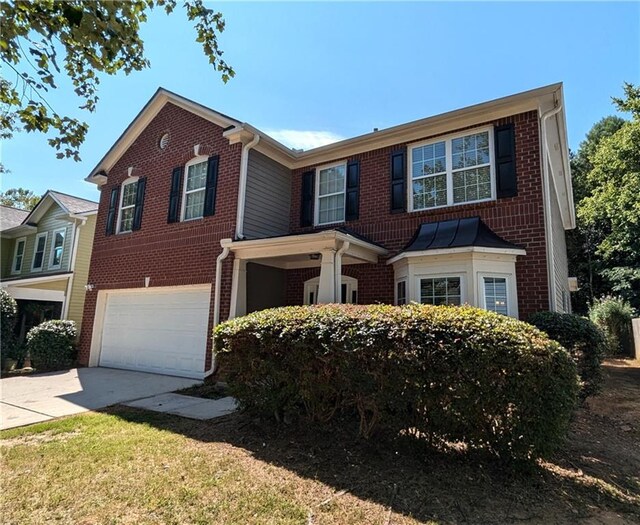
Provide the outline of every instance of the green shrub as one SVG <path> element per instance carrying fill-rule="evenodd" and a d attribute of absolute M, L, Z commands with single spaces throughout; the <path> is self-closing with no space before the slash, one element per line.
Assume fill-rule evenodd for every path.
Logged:
<path fill-rule="evenodd" d="M 75 349 L 74 345 L 77 333 L 76 331 L 75 322 L 66 320 L 53 320 L 46 321 L 31 329 L 27 334 L 27 348 L 30 354 L 33 367 L 42 370 L 48 370 L 65 368 L 70 366 L 73 362 L 75 358 Z"/>
<path fill-rule="evenodd" d="M 589 311 L 589 319 L 602 329 L 605 334 L 607 345 L 607 350 L 610 355 L 627 354 L 631 354 L 632 336 L 632 329 L 631 320 L 636 314 L 634 308 L 626 301 L 620 297 L 615 297 L 607 296 L 593 302 Z"/>
<path fill-rule="evenodd" d="M 539 312 L 529 317 L 528 322 L 545 332 L 569 351 L 576 364 L 581 381 L 581 390 L 580 395 L 582 399 L 595 394 L 600 390 L 602 379 L 601 364 L 605 354 L 606 346 L 604 334 L 595 324 L 586 318 L 573 314 L 567 314 L 552 312 Z"/>
<path fill-rule="evenodd" d="M 0 338 L 1 352 L 3 357 L 8 357 L 13 358 L 14 351 L 16 347 L 16 343 L 14 334 L 14 330 L 17 319 L 17 304 L 13 297 L 4 289 L 0 289 Z"/>
<path fill-rule="evenodd" d="M 565 435 L 578 390 L 578 380 L 574 363 L 566 351 L 535 328 L 517 320 L 472 307 L 438 307 L 415 304 L 403 307 L 380 305 L 332 305 L 280 308 L 258 312 L 220 324 L 214 332 L 215 349 L 231 391 L 244 409 L 285 419 L 298 416 L 308 420 L 326 422 L 339 415 L 356 415 L 360 423 L 360 434 L 366 438 L 377 428 L 397 434 L 408 434 L 435 445 L 462 441 L 472 448 L 482 448 L 505 458 L 533 458 L 549 454 Z"/>

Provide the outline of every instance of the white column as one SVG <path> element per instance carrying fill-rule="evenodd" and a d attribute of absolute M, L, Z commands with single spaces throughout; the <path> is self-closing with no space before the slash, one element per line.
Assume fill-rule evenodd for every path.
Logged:
<path fill-rule="evenodd" d="M 319 281 L 318 303 L 332 303 L 336 302 L 335 283 L 335 255 L 336 251 L 332 249 L 321 251 L 321 269 Z"/>
<path fill-rule="evenodd" d="M 236 258 L 233 262 L 233 267 L 232 286 L 230 306 L 230 318 L 242 316 L 246 314 L 246 260 Z"/>
<path fill-rule="evenodd" d="M 350 248 L 350 244 L 347 240 L 342 244 L 341 248 L 336 251 L 334 261 L 335 259 L 335 282 L 334 286 L 335 294 L 335 302 L 339 303 L 343 300 L 341 296 L 342 284 L 342 257 L 345 252 Z"/>

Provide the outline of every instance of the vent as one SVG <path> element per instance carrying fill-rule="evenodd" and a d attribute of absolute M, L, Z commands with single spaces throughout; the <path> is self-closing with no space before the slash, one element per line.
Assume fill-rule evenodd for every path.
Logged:
<path fill-rule="evenodd" d="M 168 146 L 170 138 L 168 133 L 164 133 L 161 137 L 158 144 L 160 149 L 164 150 Z"/>

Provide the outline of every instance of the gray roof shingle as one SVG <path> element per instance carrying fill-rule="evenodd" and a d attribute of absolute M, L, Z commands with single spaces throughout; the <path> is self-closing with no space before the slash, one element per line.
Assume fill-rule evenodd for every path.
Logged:
<path fill-rule="evenodd" d="M 56 191 L 50 190 L 50 193 L 55 196 L 70 213 L 83 213 L 98 210 L 98 203 L 90 200 L 80 198 Z"/>
<path fill-rule="evenodd" d="M 20 225 L 29 214 L 29 211 L 23 210 L 2 205 L 0 205 L 0 231 L 4 231 L 10 228 Z"/>

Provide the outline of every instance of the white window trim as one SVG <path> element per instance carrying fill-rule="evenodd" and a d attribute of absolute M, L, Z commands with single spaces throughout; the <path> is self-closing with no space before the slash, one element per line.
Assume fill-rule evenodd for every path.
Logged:
<path fill-rule="evenodd" d="M 16 238 L 16 242 L 14 250 L 14 256 L 12 260 L 12 267 L 11 274 L 14 275 L 20 274 L 22 272 L 22 268 L 24 264 L 24 260 L 26 255 L 26 243 L 27 237 L 22 237 L 17 239 Z M 23 247 L 22 258 L 20 262 L 20 268 L 16 270 L 15 266 L 18 252 L 18 247 L 21 242 L 23 243 Z"/>
<path fill-rule="evenodd" d="M 33 256 L 32 260 L 31 269 L 32 272 L 38 272 L 43 271 L 45 263 L 46 245 L 48 238 L 48 232 L 37 233 L 35 240 Z M 44 243 L 42 261 L 41 265 L 38 269 L 34 266 L 37 253 L 38 240 L 43 236 L 45 240 Z"/>
<path fill-rule="evenodd" d="M 314 205 L 314 224 L 317 226 L 344 223 L 346 216 L 346 194 L 347 172 L 347 160 L 341 161 L 317 167 L 315 172 Z M 320 178 L 320 171 L 330 169 L 339 166 L 344 166 L 344 183 L 342 191 L 320 196 L 319 194 Z M 342 220 L 326 222 L 323 223 L 319 222 L 319 204 L 320 198 L 325 198 L 342 194 L 343 196 L 343 214 L 344 216 Z"/>
<path fill-rule="evenodd" d="M 469 205 L 496 200 L 495 159 L 493 125 L 470 129 L 457 133 L 441 136 L 407 145 L 408 156 L 406 164 L 407 192 L 408 212 L 421 212 L 448 207 L 455 206 Z M 458 203 L 453 203 L 453 170 L 451 140 L 483 132 L 488 132 L 490 169 L 491 197 L 489 198 Z M 445 141 L 446 166 L 447 164 L 446 174 L 447 204 L 438 206 L 414 209 L 413 204 L 413 179 L 412 175 L 413 155 L 413 149 L 419 147 L 437 143 Z"/>
<path fill-rule="evenodd" d="M 48 269 L 60 269 L 62 265 L 62 261 L 64 256 L 65 250 L 66 237 L 66 233 L 67 227 L 62 227 L 64 228 L 59 228 L 53 231 L 52 240 L 50 249 L 50 253 L 49 264 Z M 53 262 L 55 251 L 55 244 L 56 234 L 62 232 L 63 236 L 62 251 L 59 264 L 55 265 L 54 266 Z"/>
<path fill-rule="evenodd" d="M 121 186 L 119 199 L 118 210 L 117 222 L 116 233 L 119 234 L 131 233 L 133 230 L 121 230 L 121 221 L 123 206 L 122 208 L 124 193 L 124 188 L 129 185 L 138 182 L 139 177 L 131 177 L 124 181 Z M 126 207 L 126 209 L 133 208 L 135 213 L 135 200 L 134 204 Z"/>
<path fill-rule="evenodd" d="M 405 294 L 404 301 L 403 305 L 406 305 L 410 303 L 409 292 L 409 284 L 407 278 L 401 278 L 394 281 L 394 304 L 398 306 L 399 305 L 398 286 L 400 283 L 404 283 L 405 287 Z"/>
<path fill-rule="evenodd" d="M 303 305 L 310 305 L 309 298 L 309 293 L 313 291 L 316 302 L 312 304 L 318 304 L 317 301 L 320 277 L 314 277 L 304 282 L 304 290 Z M 354 292 L 358 293 L 358 280 L 350 276 L 342 275 L 341 278 L 341 285 L 347 285 L 347 299 L 346 304 L 353 304 L 351 300 Z M 340 300 L 335 302 L 341 302 Z"/>
<path fill-rule="evenodd" d="M 456 278 L 460 278 L 460 287 L 461 291 L 460 296 L 460 307 L 468 302 L 466 290 L 467 285 L 466 280 L 466 274 L 455 272 L 450 273 L 424 274 L 415 274 L 415 296 L 420 304 L 430 304 L 428 303 L 422 303 L 421 290 L 421 279 Z"/>
<path fill-rule="evenodd" d="M 518 313 L 517 296 L 514 284 L 515 275 L 503 273 L 479 272 L 477 275 L 477 282 L 479 303 L 483 309 L 487 310 L 484 281 L 485 278 L 501 278 L 506 280 L 507 310 L 507 316 L 511 317 L 518 318 Z"/>
<path fill-rule="evenodd" d="M 194 192 L 204 191 L 206 197 L 206 174 L 205 177 L 205 185 L 202 189 L 187 191 L 188 168 L 194 165 L 209 161 L 207 155 L 200 155 L 195 157 L 185 164 L 183 172 L 183 185 L 181 197 L 181 213 L 180 217 L 182 222 L 202 219 L 204 216 L 204 202 L 203 205 L 203 214 L 197 217 L 193 217 L 185 220 L 187 194 L 196 193 Z"/>

